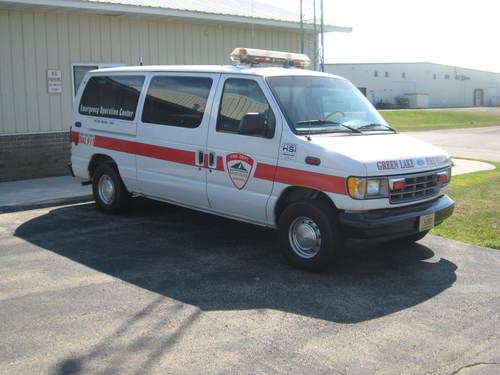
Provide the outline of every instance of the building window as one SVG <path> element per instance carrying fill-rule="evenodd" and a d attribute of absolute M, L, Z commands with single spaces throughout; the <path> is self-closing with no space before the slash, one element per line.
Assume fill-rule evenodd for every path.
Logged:
<path fill-rule="evenodd" d="M 188 77 L 156 76 L 152 78 L 145 101 L 142 117 L 142 122 L 155 124 L 175 126 L 190 128 L 197 128 L 201 123 L 205 110 L 207 101 L 212 85 L 212 79 L 204 77 Z"/>
<path fill-rule="evenodd" d="M 138 75 L 111 75 L 109 76 L 95 76 L 89 79 L 81 98 L 79 109 L 80 114 L 85 115 L 123 120 L 134 120 L 138 101 L 145 77 Z"/>
<path fill-rule="evenodd" d="M 378 77 L 378 71 L 374 71 L 374 77 Z"/>
<path fill-rule="evenodd" d="M 389 73 L 387 72 L 386 71 L 384 75 L 387 79 L 389 77 Z"/>
<path fill-rule="evenodd" d="M 436 80 L 437 78 L 437 74 L 434 73 L 433 75 L 433 79 Z"/>
<path fill-rule="evenodd" d="M 241 79 L 233 78 L 225 81 L 219 112 L 217 124 L 217 131 L 226 132 L 238 133 L 240 122 L 244 115 L 248 113 L 260 113 L 266 120 L 268 129 L 274 129 L 275 118 L 273 113 L 264 94 L 256 81 L 248 79 Z M 261 137 L 266 137 L 266 134 L 262 134 Z"/>
<path fill-rule="evenodd" d="M 73 98 L 75 97 L 81 84 L 86 73 L 89 71 L 102 68 L 119 66 L 123 66 L 125 64 L 101 63 L 73 63 L 72 66 L 72 80 L 73 94 Z"/>
<path fill-rule="evenodd" d="M 402 78 L 406 78 L 406 73 L 404 72 L 402 72 L 401 76 Z"/>
<path fill-rule="evenodd" d="M 444 77 L 445 80 L 449 80 L 450 79 L 450 75 L 448 74 L 447 73 Z"/>

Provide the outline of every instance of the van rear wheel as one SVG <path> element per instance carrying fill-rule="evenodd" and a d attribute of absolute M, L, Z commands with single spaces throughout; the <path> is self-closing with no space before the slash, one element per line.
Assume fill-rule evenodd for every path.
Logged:
<path fill-rule="evenodd" d="M 332 263 L 335 254 L 343 243 L 342 237 L 337 225 L 335 217 L 324 205 L 317 201 L 312 200 L 289 204 L 280 216 L 278 225 L 280 246 L 284 256 L 293 266 L 304 269 L 313 271 L 317 271 L 325 268 Z"/>
<path fill-rule="evenodd" d="M 116 213 L 122 210 L 126 207 L 130 196 L 124 185 L 122 180 L 115 166 L 108 164 L 100 164 L 97 168 L 93 176 L 92 182 L 93 188 L 93 195 L 97 205 L 100 210 L 107 213 Z"/>

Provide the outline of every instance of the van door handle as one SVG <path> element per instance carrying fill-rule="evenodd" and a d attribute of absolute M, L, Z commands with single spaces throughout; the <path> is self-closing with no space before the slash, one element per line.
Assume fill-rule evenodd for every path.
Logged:
<path fill-rule="evenodd" d="M 202 151 L 197 151 L 197 163 L 195 163 L 199 166 L 203 166 L 204 162 L 204 152 Z"/>
<path fill-rule="evenodd" d="M 215 167 L 215 154 L 214 152 L 210 152 L 209 155 L 209 167 Z"/>

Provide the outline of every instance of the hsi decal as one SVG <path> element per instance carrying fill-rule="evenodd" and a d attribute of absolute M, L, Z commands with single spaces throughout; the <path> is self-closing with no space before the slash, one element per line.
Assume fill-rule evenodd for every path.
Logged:
<path fill-rule="evenodd" d="M 239 153 L 231 153 L 226 156 L 226 164 L 229 176 L 234 186 L 239 190 L 243 189 L 246 185 L 250 176 L 254 164 L 254 160 L 250 157 L 246 155 Z"/>
<path fill-rule="evenodd" d="M 283 143 L 281 147 L 281 153 L 280 155 L 281 159 L 295 160 L 296 156 L 297 149 L 297 145 L 292 143 Z"/>

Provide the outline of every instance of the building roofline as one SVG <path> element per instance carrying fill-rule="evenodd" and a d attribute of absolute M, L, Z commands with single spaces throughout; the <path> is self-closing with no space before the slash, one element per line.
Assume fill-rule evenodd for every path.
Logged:
<path fill-rule="evenodd" d="M 0 4 L 14 5 L 41 7 L 50 7 L 72 9 L 78 9 L 108 13 L 114 13 L 135 14 L 161 16 L 223 22 L 241 23 L 272 27 L 292 29 L 300 29 L 300 22 L 267 18 L 261 18 L 238 15 L 212 13 L 192 10 L 186 10 L 148 6 L 143 6 L 113 3 L 95 2 L 84 2 L 76 0 L 0 0 Z M 350 33 L 353 28 L 333 25 L 324 25 L 325 32 L 343 32 Z M 310 23 L 304 23 L 303 26 L 306 31 L 314 31 L 314 25 Z M 316 31 L 319 32 L 319 26 Z"/>
<path fill-rule="evenodd" d="M 491 71 L 480 69 L 470 68 L 459 66 L 444 64 L 430 62 L 422 61 L 420 62 L 373 62 L 351 63 L 325 63 L 324 66 L 330 66 L 353 65 L 400 65 L 404 64 L 409 65 L 414 65 L 427 64 L 440 66 L 452 68 L 457 68 L 462 70 L 466 70 L 496 74 L 500 74 L 500 72 L 495 71 Z"/>

